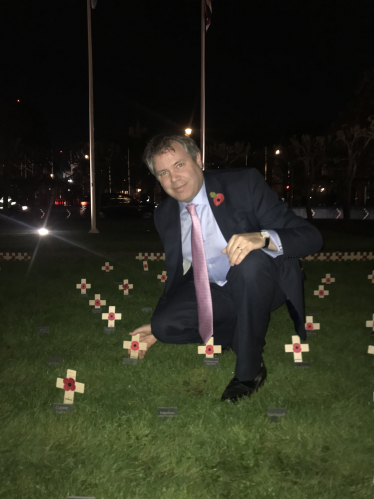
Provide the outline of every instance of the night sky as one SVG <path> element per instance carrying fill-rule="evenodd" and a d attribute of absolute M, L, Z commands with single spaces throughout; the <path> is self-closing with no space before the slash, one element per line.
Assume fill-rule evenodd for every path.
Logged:
<path fill-rule="evenodd" d="M 206 37 L 206 115 L 207 141 L 221 141 L 246 140 L 257 146 L 283 140 L 293 134 L 323 132 L 353 96 L 358 82 L 364 71 L 374 67 L 374 2 L 370 0 L 342 1 L 320 0 L 213 0 L 212 23 Z M 192 121 L 192 128 L 199 128 L 200 114 L 200 0 L 98 0 L 96 9 L 92 11 L 95 113 L 95 135 L 97 139 L 127 142 L 129 126 L 135 126 L 137 117 L 150 135 L 166 128 L 183 129 Z M 88 139 L 88 70 L 86 0 L 2 0 L 0 9 L 1 47 L 1 68 L 0 99 L 17 99 L 29 103 L 43 116 L 48 136 L 56 148 Z"/>

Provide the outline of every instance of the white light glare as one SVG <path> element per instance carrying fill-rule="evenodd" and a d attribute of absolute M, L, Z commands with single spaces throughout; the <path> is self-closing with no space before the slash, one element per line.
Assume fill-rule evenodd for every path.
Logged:
<path fill-rule="evenodd" d="M 47 229 L 43 228 L 41 229 L 40 230 L 39 228 L 38 233 L 43 236 L 48 234 L 50 232 Z"/>
<path fill-rule="evenodd" d="M 22 210 L 25 211 L 29 208 L 26 206 L 22 206 Z"/>

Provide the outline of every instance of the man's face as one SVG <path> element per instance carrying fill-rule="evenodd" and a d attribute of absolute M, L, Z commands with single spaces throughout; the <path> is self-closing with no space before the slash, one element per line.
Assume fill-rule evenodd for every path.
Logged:
<path fill-rule="evenodd" d="M 188 203 L 198 194 L 203 184 L 203 177 L 201 157 L 198 153 L 195 163 L 179 142 L 174 141 L 171 145 L 174 150 L 170 150 L 154 157 L 154 168 L 156 176 L 165 192 L 178 201 L 182 201 Z"/>

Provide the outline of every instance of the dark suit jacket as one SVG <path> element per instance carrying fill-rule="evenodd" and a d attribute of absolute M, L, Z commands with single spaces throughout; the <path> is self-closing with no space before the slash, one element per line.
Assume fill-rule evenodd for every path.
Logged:
<path fill-rule="evenodd" d="M 281 240 L 284 254 L 280 257 L 280 285 L 287 297 L 287 306 L 295 325 L 295 330 L 302 340 L 306 340 L 302 273 L 298 259 L 317 252 L 322 248 L 322 237 L 318 230 L 307 221 L 297 216 L 290 210 L 285 202 L 279 200 L 277 194 L 269 188 L 261 174 L 255 168 L 237 170 L 209 170 L 203 172 L 207 194 L 213 214 L 226 241 L 236 234 L 255 232 L 266 229 L 276 230 Z M 164 247 L 167 278 L 163 295 L 159 300 L 166 300 L 183 281 L 183 264 L 179 202 L 170 196 L 155 209 L 154 221 Z M 225 199 L 220 205 L 216 206 L 210 194 L 212 192 L 223 194 Z"/>

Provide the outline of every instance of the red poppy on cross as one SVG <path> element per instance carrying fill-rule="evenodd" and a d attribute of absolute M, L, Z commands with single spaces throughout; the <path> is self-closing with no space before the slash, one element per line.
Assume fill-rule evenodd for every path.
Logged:
<path fill-rule="evenodd" d="M 102 269 L 103 270 L 108 273 L 109 272 L 112 270 L 113 270 L 113 266 L 111 266 L 110 267 L 109 262 L 105 262 L 105 265 L 101 267 Z"/>
<path fill-rule="evenodd" d="M 148 271 L 148 263 L 145 261 L 143 261 L 143 271 Z"/>
<path fill-rule="evenodd" d="M 121 320 L 122 318 L 122 314 L 120 313 L 115 313 L 115 306 L 109 306 L 109 312 L 107 313 L 103 313 L 102 316 L 102 320 L 108 320 L 108 327 L 115 327 L 115 320 Z"/>
<path fill-rule="evenodd" d="M 90 306 L 94 306 L 96 309 L 100 309 L 101 307 L 106 305 L 106 300 L 101 300 L 101 295 L 99 294 L 95 294 L 95 299 L 93 300 L 89 300 L 89 304 Z"/>
<path fill-rule="evenodd" d="M 285 345 L 285 352 L 294 354 L 294 362 L 302 362 L 302 352 L 309 352 L 309 345 L 307 344 L 300 344 L 300 337 L 296 335 L 295 335 L 293 336 L 292 337 L 292 344 Z"/>
<path fill-rule="evenodd" d="M 139 357 L 139 350 L 142 351 L 146 351 L 147 349 L 147 343 L 141 343 L 139 342 L 140 336 L 139 334 L 132 336 L 132 341 L 124 341 L 123 344 L 123 348 L 125 348 L 129 349 L 128 352 L 130 354 L 130 358 L 133 358 L 138 359 Z"/>
<path fill-rule="evenodd" d="M 319 330 L 320 328 L 320 324 L 318 323 L 314 323 L 313 320 L 313 316 L 307 316 L 306 318 L 305 329 L 308 331 L 315 330 Z"/>
<path fill-rule="evenodd" d="M 76 284 L 76 289 L 81 289 L 81 294 L 84 294 L 85 296 L 87 288 L 88 289 L 91 289 L 91 284 L 87 284 L 86 281 L 86 279 L 81 279 L 81 283 L 80 284 Z"/>
<path fill-rule="evenodd" d="M 198 349 L 198 354 L 205 354 L 207 359 L 208 358 L 214 358 L 214 353 L 222 353 L 222 349 L 221 345 L 214 345 L 214 340 L 213 335 L 204 346 L 199 346 Z"/>
<path fill-rule="evenodd" d="M 129 294 L 129 289 L 133 289 L 133 284 L 128 284 L 128 280 L 127 279 L 123 280 L 123 285 L 119 285 L 119 290 L 123 290 L 125 296 Z"/>
<path fill-rule="evenodd" d="M 333 282 L 335 282 L 335 278 L 332 278 L 330 274 L 326 274 L 325 279 L 324 277 L 321 281 L 322 283 L 331 284 Z"/>
<path fill-rule="evenodd" d="M 373 273 L 368 275 L 368 279 L 372 280 L 371 281 L 373 285 L 374 283 L 374 270 L 371 272 Z"/>
<path fill-rule="evenodd" d="M 329 291 L 328 290 L 324 290 L 324 286 L 323 285 L 319 285 L 319 289 L 318 290 L 314 290 L 314 294 L 315 296 L 319 296 L 319 298 L 323 298 L 327 295 L 329 295 Z"/>
<path fill-rule="evenodd" d="M 64 404 L 74 404 L 74 392 L 80 393 L 84 393 L 84 389 L 85 385 L 76 381 L 76 371 L 67 369 L 67 373 L 66 378 L 62 379 L 63 378 L 57 378 L 56 387 L 64 390 Z"/>
<path fill-rule="evenodd" d="M 160 279 L 160 282 L 163 283 L 167 280 L 167 273 L 166 271 L 162 271 L 162 274 L 157 276 L 158 279 Z"/>

